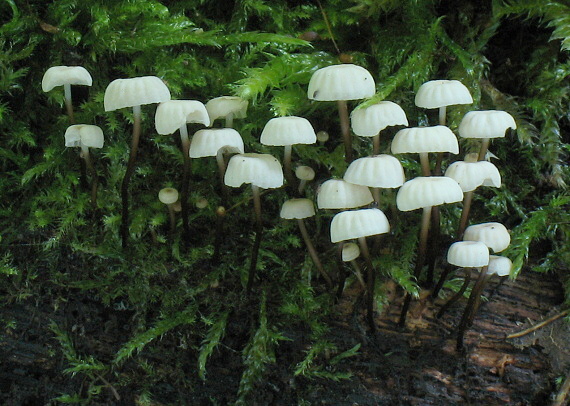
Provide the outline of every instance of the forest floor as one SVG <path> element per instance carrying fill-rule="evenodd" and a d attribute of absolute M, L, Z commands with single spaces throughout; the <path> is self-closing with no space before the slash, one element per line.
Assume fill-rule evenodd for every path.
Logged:
<path fill-rule="evenodd" d="M 568 365 L 570 336 L 568 324 L 560 320 L 534 333 L 515 340 L 505 340 L 506 335 L 523 329 L 558 312 L 563 299 L 560 283 L 555 276 L 523 271 L 515 281 L 508 280 L 501 284 L 494 278 L 485 291 L 490 300 L 483 303 L 470 330 L 466 333 L 464 350 L 459 352 L 455 346 L 455 330 L 466 301 L 457 302 L 440 320 L 434 317 L 442 302 L 425 300 L 413 302 L 406 327 L 398 329 L 397 324 L 402 298 L 393 300 L 376 319 L 377 332 L 374 336 L 368 332 L 359 300 L 358 285 L 348 289 L 342 301 L 336 306 L 328 339 L 344 352 L 360 344 L 357 353 L 332 365 L 325 359 L 316 359 L 330 372 L 344 372 L 352 377 L 337 381 L 292 375 L 292 368 L 303 358 L 310 346 L 309 331 L 293 325 L 284 331 L 288 339 L 280 342 L 276 350 L 276 363 L 269 365 L 249 404 L 258 405 L 547 405 L 556 391 L 555 380 Z M 95 354 L 98 360 L 111 359 L 120 345 L 129 339 L 129 312 L 103 307 L 96 298 L 71 297 L 54 312 L 53 305 L 34 298 L 0 307 L 0 318 L 3 322 L 0 334 L 0 405 L 29 406 L 62 404 L 52 400 L 66 393 L 77 393 L 85 397 L 89 381 L 84 374 L 71 375 L 62 373 L 69 365 L 49 327 L 53 321 L 72 333 L 77 353 Z M 207 379 L 203 381 L 196 374 L 196 352 L 184 349 L 175 333 L 170 333 L 152 344 L 152 351 L 143 351 L 147 367 L 161 370 L 155 376 L 170 377 L 151 382 L 136 382 L 146 376 L 139 365 L 125 365 L 124 369 L 100 377 L 100 384 L 108 384 L 90 405 L 225 405 L 234 403 L 243 367 L 242 350 L 248 339 L 250 315 L 258 310 L 241 308 L 231 315 L 224 340 L 208 361 Z M 144 387 L 151 394 L 152 402 L 142 396 Z"/>

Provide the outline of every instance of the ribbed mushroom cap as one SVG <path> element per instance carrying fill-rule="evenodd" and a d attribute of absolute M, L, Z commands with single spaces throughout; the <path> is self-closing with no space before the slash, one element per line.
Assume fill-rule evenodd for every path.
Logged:
<path fill-rule="evenodd" d="M 405 112 L 399 105 L 390 101 L 382 101 L 378 103 L 365 108 L 355 109 L 351 114 L 351 126 L 354 133 L 359 136 L 370 137 L 376 136 L 382 130 L 389 126 L 403 125 L 408 126 L 408 121 Z"/>
<path fill-rule="evenodd" d="M 470 226 L 466 228 L 463 239 L 466 241 L 479 241 L 484 243 L 495 253 L 503 251 L 509 246 L 511 238 L 509 232 L 503 224 L 496 222 L 490 222 Z"/>
<path fill-rule="evenodd" d="M 460 136 L 464 138 L 498 138 L 505 137 L 506 130 L 509 128 L 516 129 L 517 127 L 513 117 L 505 111 L 491 110 L 486 111 L 473 111 L 469 112 L 463 117 L 458 130 Z"/>
<path fill-rule="evenodd" d="M 372 209 L 364 209 L 349 211 L 344 211 L 337 214 L 333 217 L 330 228 L 331 242 L 335 243 L 341 241 L 381 234 L 389 232 L 390 227 L 387 218 L 381 210 L 374 208 Z"/>
<path fill-rule="evenodd" d="M 315 172 L 311 167 L 301 165 L 303 166 L 298 166 L 295 171 L 295 174 L 298 179 L 308 181 L 313 180 L 315 176 Z"/>
<path fill-rule="evenodd" d="M 74 125 L 68 127 L 65 133 L 65 147 L 79 147 L 84 146 L 94 148 L 102 148 L 104 144 L 104 137 L 103 132 L 100 127 L 93 125 L 80 124 Z"/>
<path fill-rule="evenodd" d="M 316 134 L 310 122 L 306 118 L 292 116 L 286 117 L 279 117 L 269 120 L 262 131 L 260 139 L 261 145 L 280 146 L 300 144 L 314 144 L 316 141 Z"/>
<path fill-rule="evenodd" d="M 164 135 L 173 133 L 187 123 L 198 123 L 209 127 L 210 119 L 203 103 L 193 100 L 169 100 L 158 105 L 155 116 L 155 125 L 157 133 Z"/>
<path fill-rule="evenodd" d="M 356 100 L 371 97 L 375 92 L 375 82 L 371 75 L 365 68 L 351 64 L 340 64 L 326 67 L 315 71 L 310 80 L 308 87 L 308 98 L 312 100 L 323 101 Z"/>
<path fill-rule="evenodd" d="M 304 198 L 296 198 L 285 201 L 282 206 L 280 213 L 280 217 L 284 219 L 302 219 L 315 216 L 315 211 L 313 203 L 310 199 Z"/>
<path fill-rule="evenodd" d="M 210 118 L 211 124 L 218 118 L 224 118 L 231 113 L 235 119 L 246 118 L 247 115 L 248 101 L 236 96 L 221 96 L 208 101 L 205 106 Z"/>
<path fill-rule="evenodd" d="M 341 252 L 342 260 L 342 261 L 347 262 L 349 262 L 359 257 L 360 255 L 360 249 L 358 245 L 358 244 L 350 242 L 351 243 L 347 243 L 343 244 L 342 253 Z"/>
<path fill-rule="evenodd" d="M 274 157 L 268 154 L 246 153 L 234 155 L 230 160 L 228 164 L 224 179 L 224 183 L 228 186 L 233 187 L 239 187 L 245 183 L 250 183 L 261 188 L 277 188 L 283 186 L 283 172 L 280 162 Z"/>
<path fill-rule="evenodd" d="M 479 268 L 488 265 L 489 261 L 489 252 L 487 247 L 484 243 L 476 241 L 463 241 L 452 244 L 450 247 L 447 254 L 447 263 L 461 267 Z"/>
<path fill-rule="evenodd" d="M 453 105 L 468 104 L 474 103 L 472 97 L 467 87 L 457 80 L 432 80 L 421 85 L 415 97 L 415 105 L 422 108 L 430 109 Z"/>
<path fill-rule="evenodd" d="M 317 207 L 320 209 L 335 209 L 339 210 L 364 206 L 372 202 L 373 198 L 371 192 L 367 187 L 346 182 L 346 181 L 338 179 L 331 179 L 324 182 L 319 188 L 317 194 Z"/>
<path fill-rule="evenodd" d="M 155 76 L 145 76 L 126 79 L 117 79 L 111 82 L 106 88 L 104 98 L 104 107 L 105 111 L 111 111 L 127 107 L 131 107 L 148 104 L 164 102 L 171 99 L 169 90 L 162 80 Z"/>
<path fill-rule="evenodd" d="M 160 190 L 158 196 L 160 201 L 164 204 L 171 204 L 175 203 L 178 199 L 179 195 L 178 191 L 174 188 L 167 187 L 169 188 L 164 188 Z"/>
<path fill-rule="evenodd" d="M 193 137 L 189 152 L 189 156 L 192 158 L 196 158 L 216 156 L 220 148 L 225 148 L 225 151 L 230 152 L 244 153 L 244 143 L 239 133 L 235 130 L 231 128 L 222 128 L 218 129 L 203 129 L 196 132 Z"/>
<path fill-rule="evenodd" d="M 501 176 L 495 165 L 486 161 L 471 162 L 457 161 L 450 165 L 445 172 L 445 176 L 453 179 L 458 182 L 464 192 L 474 191 L 478 186 L 486 186 L 501 187 Z"/>
<path fill-rule="evenodd" d="M 391 150 L 393 154 L 408 153 L 449 152 L 455 154 L 459 154 L 459 147 L 457 138 L 453 132 L 446 126 L 438 125 L 438 126 L 406 128 L 397 132 L 391 144 Z"/>
<path fill-rule="evenodd" d="M 405 177 L 403 167 L 398 159 L 390 155 L 384 154 L 380 155 L 360 158 L 352 162 L 347 169 L 344 176 L 344 180 L 350 183 L 371 187 L 386 188 L 396 188 L 401 186 L 405 181 Z"/>
<path fill-rule="evenodd" d="M 490 257 L 487 272 L 489 274 L 495 274 L 501 277 L 509 275 L 512 269 L 512 262 L 509 258 L 495 255 L 490 255 Z"/>
<path fill-rule="evenodd" d="M 42 79 L 42 91 L 47 92 L 55 87 L 65 85 L 63 84 L 92 86 L 92 78 L 89 72 L 84 68 L 80 66 L 55 66 L 49 68 L 45 73 Z"/>
<path fill-rule="evenodd" d="M 460 202 L 463 198 L 463 192 L 457 182 L 451 178 L 440 176 L 432 176 L 430 177 L 417 177 L 404 183 L 398 192 L 396 200 L 398 209 L 402 211 L 407 211 L 449 203 Z"/>

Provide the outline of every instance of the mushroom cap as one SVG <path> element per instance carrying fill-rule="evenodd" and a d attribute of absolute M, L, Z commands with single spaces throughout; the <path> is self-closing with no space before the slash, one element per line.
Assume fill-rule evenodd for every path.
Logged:
<path fill-rule="evenodd" d="M 324 143 L 328 141 L 330 137 L 328 132 L 323 130 L 317 132 L 316 136 L 319 143 Z"/>
<path fill-rule="evenodd" d="M 396 199 L 398 209 L 402 211 L 407 211 L 449 203 L 460 202 L 463 198 L 463 192 L 457 182 L 449 177 L 439 176 L 432 176 L 430 177 L 417 177 L 404 183 L 398 192 Z"/>
<path fill-rule="evenodd" d="M 453 105 L 466 104 L 474 103 L 472 97 L 467 87 L 457 80 L 432 80 L 421 85 L 415 97 L 415 105 L 422 108 L 430 109 Z"/>
<path fill-rule="evenodd" d="M 458 129 L 459 135 L 464 138 L 500 138 L 505 137 L 506 131 L 509 128 L 516 129 L 517 127 L 514 118 L 508 113 L 504 111 L 494 110 L 489 110 L 485 111 L 469 111 L 463 118 Z"/>
<path fill-rule="evenodd" d="M 280 213 L 280 217 L 284 219 L 302 219 L 315 216 L 315 211 L 313 202 L 309 199 L 305 198 L 295 198 L 285 201 L 283 204 Z"/>
<path fill-rule="evenodd" d="M 309 181 L 313 180 L 315 176 L 315 172 L 311 167 L 302 165 L 296 168 L 295 173 L 296 177 L 301 180 Z"/>
<path fill-rule="evenodd" d="M 168 187 L 160 190 L 158 196 L 160 201 L 165 204 L 172 204 L 178 201 L 179 194 L 177 190 L 174 188 Z"/>
<path fill-rule="evenodd" d="M 496 166 L 490 162 L 484 161 L 472 162 L 456 161 L 447 168 L 445 175 L 446 176 L 451 178 L 458 182 L 464 192 L 474 191 L 478 186 L 486 186 L 501 187 L 501 176 Z"/>
<path fill-rule="evenodd" d="M 340 212 L 333 217 L 330 228 L 331 242 L 335 243 L 341 241 L 381 234 L 389 232 L 390 227 L 387 218 L 381 210 L 373 208 L 371 209 L 364 209 Z"/>
<path fill-rule="evenodd" d="M 390 101 L 382 101 L 378 103 L 364 108 L 353 110 L 351 114 L 351 126 L 354 133 L 359 136 L 370 137 L 378 135 L 380 131 L 389 126 L 403 125 L 408 126 L 408 121 L 405 112 L 398 104 Z"/>
<path fill-rule="evenodd" d="M 320 209 L 344 209 L 360 207 L 371 203 L 373 199 L 371 192 L 367 187 L 346 182 L 346 181 L 338 179 L 331 179 L 324 182 L 319 188 L 317 192 L 317 207 Z"/>
<path fill-rule="evenodd" d="M 357 243 L 350 242 L 348 243 L 343 244 L 342 252 L 341 257 L 342 255 L 342 261 L 347 262 L 348 262 L 352 261 L 360 256 L 360 249 Z"/>
<path fill-rule="evenodd" d="M 277 188 L 283 186 L 283 171 L 280 163 L 276 158 L 268 154 L 247 153 L 234 155 L 229 161 L 224 178 L 224 182 L 227 186 L 234 187 L 239 187 L 244 183 L 250 183 L 261 188 Z"/>
<path fill-rule="evenodd" d="M 248 101 L 236 96 L 221 96 L 210 100 L 206 103 L 205 107 L 209 115 L 211 124 L 218 118 L 225 118 L 229 113 L 233 114 L 233 117 L 238 119 L 245 118 L 247 115 Z"/>
<path fill-rule="evenodd" d="M 312 100 L 323 101 L 356 100 L 370 97 L 375 94 L 375 82 L 371 75 L 365 68 L 351 64 L 340 64 L 326 67 L 319 69 L 313 73 L 308 86 L 308 98 Z"/>
<path fill-rule="evenodd" d="M 287 117 L 279 117 L 269 120 L 264 127 L 260 139 L 261 144 L 273 146 L 281 146 L 299 144 L 312 144 L 316 142 L 316 134 L 310 122 L 305 118 L 293 116 L 289 116 Z"/>
<path fill-rule="evenodd" d="M 199 123 L 209 127 L 210 119 L 203 103 L 193 100 L 169 100 L 159 104 L 156 110 L 155 119 L 155 127 L 158 134 L 164 135 L 173 133 L 188 123 Z"/>
<path fill-rule="evenodd" d="M 53 66 L 46 71 L 42 79 L 42 90 L 45 92 L 51 91 L 54 87 L 61 86 L 65 84 L 92 86 L 92 78 L 89 72 L 84 68 L 80 66 Z"/>
<path fill-rule="evenodd" d="M 102 148 L 104 144 L 104 137 L 102 129 L 98 126 L 85 124 L 76 124 L 68 127 L 65 133 L 65 147 L 79 147 L 84 146 L 94 148 Z"/>
<path fill-rule="evenodd" d="M 466 241 L 479 241 L 485 243 L 495 254 L 504 250 L 509 246 L 511 240 L 509 232 L 503 224 L 496 222 L 490 222 L 470 226 L 465 229 L 463 240 Z"/>
<path fill-rule="evenodd" d="M 490 257 L 487 272 L 489 274 L 495 274 L 501 277 L 509 275 L 511 271 L 513 266 L 512 262 L 509 258 L 495 255 L 490 255 Z"/>
<path fill-rule="evenodd" d="M 405 177 L 403 168 L 399 160 L 391 155 L 382 154 L 380 155 L 360 158 L 352 162 L 347 169 L 344 176 L 344 180 L 350 183 L 371 187 L 384 188 L 396 188 L 401 186 L 405 181 Z"/>
<path fill-rule="evenodd" d="M 155 103 L 165 102 L 171 98 L 169 89 L 161 79 L 155 76 L 146 76 L 124 79 L 117 79 L 111 82 L 106 88 L 104 98 L 104 107 L 105 111 L 112 111 L 123 108 Z"/>
<path fill-rule="evenodd" d="M 488 265 L 489 261 L 489 251 L 487 247 L 484 243 L 477 241 L 462 241 L 451 244 L 447 254 L 447 263 L 461 267 L 479 268 Z"/>
<path fill-rule="evenodd" d="M 457 138 L 453 132 L 446 126 L 438 125 L 438 126 L 406 128 L 397 132 L 391 144 L 391 150 L 393 154 L 408 153 L 449 152 L 455 154 L 459 154 L 459 147 Z"/>
<path fill-rule="evenodd" d="M 192 158 L 197 158 L 215 156 L 222 147 L 226 151 L 244 154 L 244 143 L 239 133 L 235 130 L 231 128 L 220 128 L 218 129 L 204 129 L 197 131 L 194 135 L 190 146 L 189 155 Z"/>

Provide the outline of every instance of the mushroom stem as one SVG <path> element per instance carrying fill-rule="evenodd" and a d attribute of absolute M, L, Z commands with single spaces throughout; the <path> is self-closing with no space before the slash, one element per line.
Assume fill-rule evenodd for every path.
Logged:
<path fill-rule="evenodd" d="M 480 161 L 485 160 L 485 157 L 490 143 L 490 139 L 488 138 L 483 138 L 482 141 L 481 147 L 479 152 L 478 159 Z"/>
<path fill-rule="evenodd" d="M 344 266 L 344 262 L 342 259 L 342 251 L 344 244 L 343 240 L 336 244 L 337 246 L 337 253 L 336 255 L 338 271 L 338 286 L 336 294 L 336 300 L 339 301 L 342 296 L 346 279 L 347 277 L 347 273 Z"/>
<path fill-rule="evenodd" d="M 307 180 L 300 180 L 298 188 L 299 195 L 302 196 L 303 194 L 304 189 L 307 183 Z"/>
<path fill-rule="evenodd" d="M 431 228 L 430 230 L 431 238 L 429 242 L 429 248 L 427 258 L 427 266 L 428 264 L 426 279 L 426 286 L 431 287 L 433 286 L 434 273 L 436 257 L 439 250 L 440 230 L 440 211 L 438 206 L 433 206 L 431 214 Z"/>
<path fill-rule="evenodd" d="M 477 309 L 480 298 L 479 298 L 486 282 L 487 266 L 484 266 L 481 270 L 477 279 L 473 287 L 459 325 L 456 346 L 457 350 L 461 350 L 463 347 L 464 334 Z"/>
<path fill-rule="evenodd" d="M 225 206 L 229 201 L 229 188 L 225 185 L 224 178 L 227 166 L 224 157 L 224 148 L 220 148 L 217 152 L 216 156 L 216 160 L 218 168 L 220 178 L 220 182 L 222 191 L 222 202 Z"/>
<path fill-rule="evenodd" d="M 305 225 L 303 219 L 296 219 L 301 233 L 307 248 L 312 259 L 317 269 L 321 275 L 325 280 L 329 287 L 332 287 L 333 283 L 330 277 L 323 267 L 316 250 L 312 242 Z"/>
<path fill-rule="evenodd" d="M 230 112 L 225 117 L 225 127 L 228 128 L 233 128 L 233 122 L 234 114 Z"/>
<path fill-rule="evenodd" d="M 432 206 L 428 206 L 423 208 L 422 220 L 420 234 L 418 251 L 414 273 L 414 277 L 418 280 L 425 261 L 425 259 L 427 248 L 427 241 L 428 237 Z M 404 302 L 398 325 L 403 327 L 405 324 L 406 317 L 411 301 L 411 294 L 407 292 Z"/>
<path fill-rule="evenodd" d="M 448 300 L 440 309 L 436 315 L 436 318 L 441 318 L 446 311 L 456 302 L 462 297 L 469 284 L 471 280 L 471 277 L 469 272 L 467 272 L 465 276 L 464 282 L 463 284 L 457 293 Z"/>
<path fill-rule="evenodd" d="M 352 264 L 354 272 L 359 283 L 363 289 L 366 289 L 366 285 L 362 276 L 361 270 L 356 260 L 353 260 L 349 262 Z"/>
<path fill-rule="evenodd" d="M 439 108 L 439 125 L 446 125 L 446 112 L 447 106 L 443 106 Z"/>
<path fill-rule="evenodd" d="M 376 330 L 374 320 L 373 306 L 374 302 L 375 275 L 375 271 L 370 255 L 366 241 L 366 237 L 359 237 L 358 239 L 361 250 L 362 253 L 367 265 L 367 294 L 366 301 L 367 315 L 367 319 L 371 332 L 375 332 Z"/>
<path fill-rule="evenodd" d="M 122 209 L 122 221 L 120 230 L 122 239 L 122 246 L 124 249 L 128 247 L 129 227 L 129 182 L 134 172 L 137 153 L 141 130 L 141 105 L 133 106 L 133 131 L 130 154 L 125 173 L 121 187 Z"/>
<path fill-rule="evenodd" d="M 437 298 L 439 292 L 443 286 L 444 283 L 447 278 L 447 277 L 452 270 L 453 269 L 450 265 L 446 265 L 448 266 L 445 266 L 443 271 L 440 276 L 436 285 L 431 295 L 432 298 L 435 299 Z"/>
<path fill-rule="evenodd" d="M 95 168 L 91 160 L 88 146 L 81 145 L 81 156 L 85 162 L 86 167 L 87 167 L 91 175 L 91 202 L 94 208 L 98 207 L 97 206 L 97 198 L 98 180 L 98 176 Z"/>
<path fill-rule="evenodd" d="M 175 213 L 174 206 L 173 204 L 168 204 L 167 207 L 168 207 L 170 223 L 169 235 L 169 239 L 172 239 L 173 237 L 176 225 Z"/>
<path fill-rule="evenodd" d="M 224 218 L 226 213 L 226 210 L 224 206 L 218 206 L 216 210 L 216 231 L 214 245 L 214 250 L 212 258 L 214 263 L 218 263 L 219 262 L 221 246 L 223 239 L 224 234 L 223 233 Z"/>
<path fill-rule="evenodd" d="M 181 190 L 180 195 L 183 230 L 183 238 L 186 244 L 189 244 L 190 237 L 189 216 L 189 206 L 188 202 L 189 186 L 191 167 L 191 160 L 189 155 L 190 141 L 186 124 L 184 124 L 179 129 L 181 140 L 183 159 L 183 172 Z"/>
<path fill-rule="evenodd" d="M 284 145 L 284 155 L 283 164 L 284 172 L 284 176 L 290 188 L 295 188 L 295 179 L 293 175 L 291 166 L 292 156 L 292 145 Z"/>
<path fill-rule="evenodd" d="M 256 234 L 254 244 L 252 249 L 248 279 L 246 289 L 246 294 L 250 295 L 249 294 L 251 290 L 255 276 L 258 256 L 261 241 L 262 231 L 261 205 L 259 187 L 252 184 L 253 199 L 256 223 L 256 228 L 255 232 Z"/>
<path fill-rule="evenodd" d="M 469 191 L 464 193 L 463 206 L 457 235 L 457 239 L 460 240 L 463 238 L 463 235 L 467 226 L 470 209 L 471 204 L 473 196 L 473 191 Z"/>
<path fill-rule="evenodd" d="M 428 153 L 424 152 L 420 152 L 422 153 L 419 153 L 421 166 L 422 172 L 422 176 L 429 177 L 431 174 L 429 162 Z"/>
<path fill-rule="evenodd" d="M 371 187 L 370 189 L 375 203 L 376 203 L 377 206 L 380 206 L 380 189 L 377 187 Z"/>
<path fill-rule="evenodd" d="M 66 109 L 69 119 L 71 125 L 75 124 L 74 113 L 73 105 L 72 102 L 71 85 L 67 83 L 63 85 L 64 89 L 64 94 Z"/>
<path fill-rule="evenodd" d="M 442 175 L 442 169 L 441 171 L 443 156 L 443 152 L 438 152 L 436 156 L 436 161 L 434 169 L 434 176 L 438 176 Z M 443 106 L 439 108 L 439 125 L 441 125 L 445 126 L 446 124 L 446 112 L 447 106 Z"/>
<path fill-rule="evenodd" d="M 353 159 L 352 148 L 352 139 L 350 129 L 347 102 L 343 100 L 337 101 L 337 104 L 339 113 L 341 133 L 342 133 L 345 150 L 345 159 L 347 163 L 351 163 Z"/>
<path fill-rule="evenodd" d="M 373 137 L 373 155 L 378 155 L 380 152 L 380 132 Z"/>

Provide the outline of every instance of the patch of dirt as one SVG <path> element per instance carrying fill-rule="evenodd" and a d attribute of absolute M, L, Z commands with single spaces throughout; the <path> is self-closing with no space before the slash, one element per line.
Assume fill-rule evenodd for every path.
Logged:
<path fill-rule="evenodd" d="M 554 371 L 548 354 L 556 354 L 551 348 L 545 351 L 544 340 L 505 340 L 506 335 L 547 317 L 563 300 L 560 282 L 553 276 L 524 272 L 515 280 L 500 284 L 494 279 L 484 293 L 491 299 L 483 303 L 470 330 L 466 332 L 464 352 L 455 349 L 455 327 L 459 322 L 466 301 L 459 301 L 439 320 L 434 317 L 442 302 L 413 301 L 406 328 L 396 327 L 403 300 L 396 300 L 375 319 L 379 331 L 373 336 L 368 333 L 356 285 L 347 291 L 335 310 L 336 317 L 328 323 L 332 327 L 328 338 L 342 352 L 361 344 L 358 353 L 339 362 L 330 371 L 351 372 L 352 378 L 336 382 L 327 379 L 293 376 L 293 367 L 303 359 L 311 343 L 308 330 L 297 326 L 288 326 L 283 333 L 291 340 L 281 342 L 276 351 L 276 363 L 269 366 L 262 382 L 258 384 L 250 405 L 543 405 L 548 404 L 556 375 L 565 365 L 558 365 Z M 78 353 L 92 355 L 103 363 L 111 361 L 122 344 L 131 338 L 129 324 L 136 315 L 131 311 L 106 308 L 96 301 L 83 297 L 74 297 L 54 311 L 52 305 L 31 300 L 16 304 L 4 305 L 0 310 L 2 329 L 0 333 L 0 404 L 17 406 L 56 405 L 53 399 L 64 394 L 78 393 L 85 396 L 88 385 L 84 375 L 71 375 L 62 373 L 69 365 L 49 326 L 52 321 L 70 334 Z M 146 347 L 143 352 L 125 363 L 120 370 L 108 373 L 97 383 L 104 386 L 94 405 L 143 405 L 143 395 L 148 393 L 153 405 L 226 405 L 235 401 L 243 366 L 242 350 L 247 342 L 257 310 L 241 309 L 231 315 L 224 340 L 208 361 L 207 378 L 204 382 L 197 375 L 196 349 L 201 339 L 188 327 L 181 327 Z M 568 329 L 555 327 L 559 320 L 551 326 L 557 343 L 569 342 Z M 153 368 L 157 379 L 149 382 L 145 368 Z"/>

